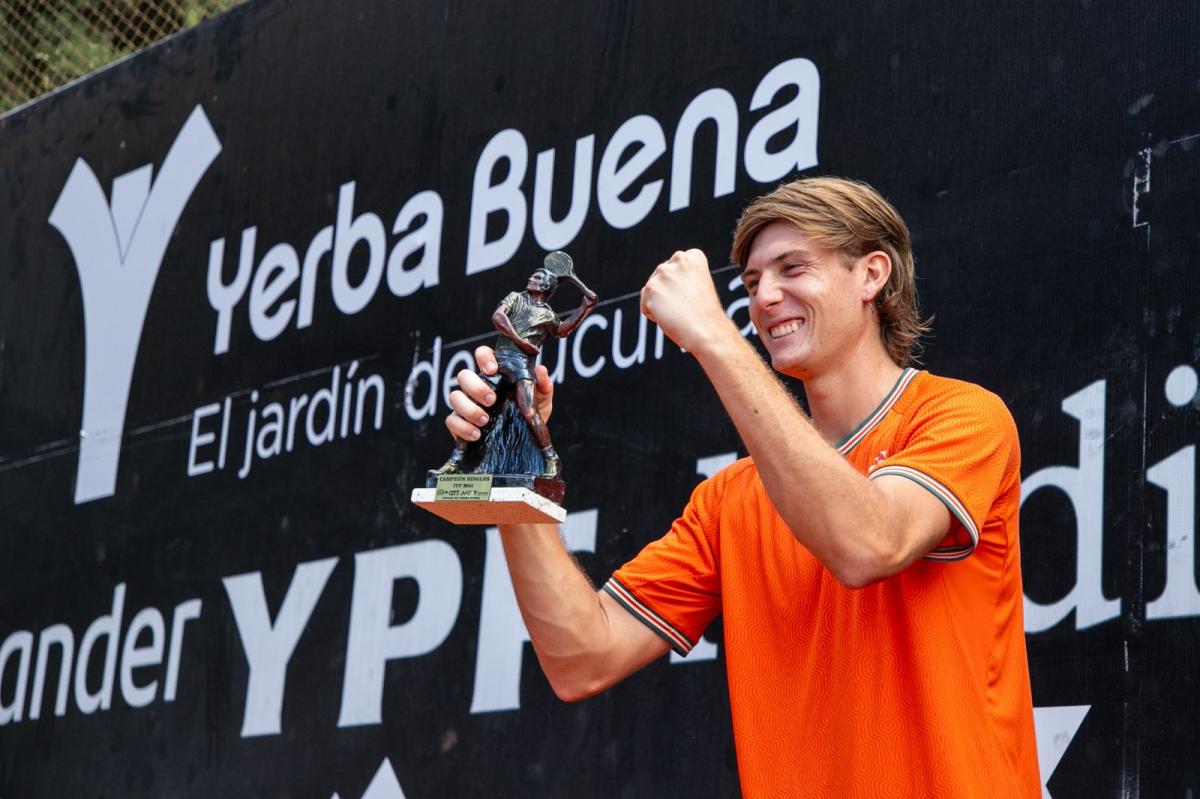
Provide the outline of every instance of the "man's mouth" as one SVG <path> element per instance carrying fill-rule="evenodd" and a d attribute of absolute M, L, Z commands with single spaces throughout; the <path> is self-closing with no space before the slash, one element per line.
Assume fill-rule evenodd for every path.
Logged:
<path fill-rule="evenodd" d="M 768 334 L 771 339 L 777 339 L 791 334 L 797 331 L 805 324 L 805 320 L 801 319 L 793 319 L 781 323 L 768 329 Z"/>

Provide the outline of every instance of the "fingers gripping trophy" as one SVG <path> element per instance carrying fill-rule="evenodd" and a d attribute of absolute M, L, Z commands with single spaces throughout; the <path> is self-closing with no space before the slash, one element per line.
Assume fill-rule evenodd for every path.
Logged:
<path fill-rule="evenodd" d="M 548 428 L 536 404 L 535 362 L 546 340 L 566 337 L 576 330 L 597 304 L 598 298 L 576 275 L 571 257 L 557 250 L 546 255 L 543 264 L 530 275 L 523 291 L 508 293 L 490 317 L 499 334 L 494 347 L 495 363 L 491 374 L 481 372 L 480 377 L 492 385 L 496 398 L 477 441 L 455 436 L 455 447 L 442 467 L 429 471 L 425 488 L 413 490 L 414 503 L 459 524 L 490 524 L 523 521 L 561 521 L 566 512 L 559 505 L 566 491 L 561 477 L 562 461 L 554 447 Z M 581 305 L 563 319 L 547 304 L 564 278 L 574 284 L 582 294 Z"/>

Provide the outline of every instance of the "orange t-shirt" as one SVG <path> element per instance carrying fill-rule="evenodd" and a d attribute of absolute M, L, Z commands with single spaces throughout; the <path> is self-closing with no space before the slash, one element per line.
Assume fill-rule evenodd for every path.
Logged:
<path fill-rule="evenodd" d="M 618 570 L 603 588 L 683 655 L 693 647 L 716 614 L 722 613 L 732 717 L 743 793 L 747 798 L 806 797 L 1006 797 L 1041 797 L 1023 625 L 1018 527 L 1020 454 L 1015 424 L 1000 398 L 976 386 L 908 368 L 880 406 L 837 449 L 868 478 L 899 474 L 932 491 L 952 511 L 952 530 L 934 550 L 897 575 L 856 590 L 845 588 L 790 532 L 773 507 L 750 459 L 742 459 L 699 485 L 671 531 Z"/>

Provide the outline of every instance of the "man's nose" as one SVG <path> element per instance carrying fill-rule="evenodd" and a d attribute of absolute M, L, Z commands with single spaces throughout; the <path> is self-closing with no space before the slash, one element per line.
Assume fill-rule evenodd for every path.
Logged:
<path fill-rule="evenodd" d="M 760 275 L 754 298 L 756 303 L 763 307 L 768 307 L 780 301 L 782 297 L 781 284 L 777 278 L 769 273 L 764 273 Z"/>

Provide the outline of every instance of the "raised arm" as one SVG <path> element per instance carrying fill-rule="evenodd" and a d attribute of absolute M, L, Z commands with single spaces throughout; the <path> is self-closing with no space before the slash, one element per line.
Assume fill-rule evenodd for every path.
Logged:
<path fill-rule="evenodd" d="M 500 531 L 516 597 L 538 659 L 558 698 L 571 702 L 597 694 L 668 651 L 668 644 L 603 592 L 595 589 L 566 550 L 554 525 L 501 525 Z"/>
<path fill-rule="evenodd" d="M 870 481 L 856 471 L 818 432 L 774 374 L 726 316 L 716 295 L 705 256 L 698 250 L 677 253 L 658 267 L 642 292 L 642 311 L 701 364 L 749 451 L 770 499 L 797 540 L 812 552 L 845 585 L 857 588 L 897 573 L 931 550 L 949 532 L 950 513 L 932 494 L 903 477 L 884 477 Z"/>
<path fill-rule="evenodd" d="M 567 317 L 560 322 L 555 333 L 560 338 L 568 336 L 577 329 L 582 322 L 596 306 L 599 296 L 591 290 L 585 290 L 580 306 Z"/>

